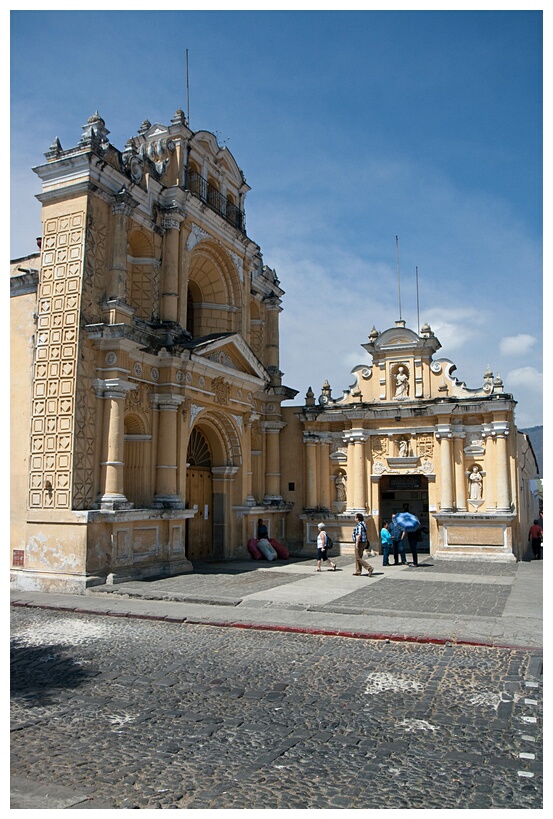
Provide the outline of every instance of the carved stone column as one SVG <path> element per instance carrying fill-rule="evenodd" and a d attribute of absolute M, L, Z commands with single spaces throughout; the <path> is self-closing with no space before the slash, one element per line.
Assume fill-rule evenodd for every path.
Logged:
<path fill-rule="evenodd" d="M 191 253 L 188 249 L 188 241 L 191 231 L 191 225 L 186 221 L 181 223 L 179 232 L 181 249 L 180 254 L 179 275 L 178 290 L 179 294 L 178 307 L 178 321 L 182 328 L 187 329 L 188 295 L 189 272 L 191 257 Z"/>
<path fill-rule="evenodd" d="M 314 509 L 318 507 L 317 476 L 317 453 L 319 437 L 309 432 L 304 434 L 304 444 L 306 448 L 306 478 L 305 507 L 308 509 Z"/>
<path fill-rule="evenodd" d="M 182 508 L 184 503 L 178 494 L 177 483 L 177 466 L 176 462 L 177 446 L 177 429 L 178 409 L 185 399 L 183 395 L 157 394 L 152 396 L 152 404 L 159 412 L 159 420 L 157 454 L 156 475 L 156 489 L 153 503 L 154 507 L 163 508 L 167 507 Z"/>
<path fill-rule="evenodd" d="M 183 216 L 177 213 L 172 213 L 163 219 L 162 226 L 165 230 L 164 243 L 162 276 L 160 320 L 170 322 L 178 322 L 179 278 L 179 229 Z"/>
<path fill-rule="evenodd" d="M 112 209 L 114 215 L 113 222 L 114 227 L 111 264 L 106 285 L 106 297 L 108 301 L 113 299 L 124 302 L 126 298 L 127 272 L 127 253 L 129 217 L 134 209 L 138 204 L 126 190 L 123 189 L 113 197 L 114 201 Z"/>
<path fill-rule="evenodd" d="M 255 422 L 259 420 L 259 415 L 252 413 L 244 417 L 243 459 L 244 481 L 244 492 L 245 498 L 244 505 L 251 506 L 257 505 L 253 493 L 253 475 L 251 449 L 252 437 L 252 427 Z"/>
<path fill-rule="evenodd" d="M 495 431 L 492 424 L 485 423 L 483 426 L 483 436 L 486 442 L 485 457 L 485 476 L 483 487 L 483 497 L 485 500 L 487 513 L 492 513 L 496 511 L 497 505 L 497 479 L 498 465 L 496 457 L 496 450 Z"/>
<path fill-rule="evenodd" d="M 440 489 L 440 507 L 441 511 L 453 511 L 453 482 L 452 459 L 452 429 L 450 424 L 437 424 L 436 438 L 440 441 L 441 476 Z"/>
<path fill-rule="evenodd" d="M 454 468 L 455 490 L 455 507 L 457 511 L 467 511 L 467 491 L 465 473 L 463 443 L 464 445 L 465 432 L 460 428 L 456 427 L 453 432 L 453 454 Z"/>
<path fill-rule="evenodd" d="M 497 499 L 497 511 L 507 512 L 511 510 L 510 476 L 507 437 L 509 434 L 509 427 L 508 422 L 493 422 L 496 456 L 496 477 Z"/>
<path fill-rule="evenodd" d="M 135 385 L 120 378 L 114 378 L 95 382 L 97 394 L 101 394 L 104 400 L 102 453 L 103 453 L 100 476 L 100 493 L 96 503 L 102 509 L 124 508 L 130 506 L 124 493 L 124 409 L 126 393 L 135 388 Z"/>
<path fill-rule="evenodd" d="M 319 476 L 319 501 L 318 505 L 323 509 L 331 509 L 330 466 L 330 459 L 329 461 L 331 440 L 329 436 L 323 434 L 320 438 Z"/>
<path fill-rule="evenodd" d="M 264 501 L 282 501 L 282 497 L 280 489 L 281 472 L 280 471 L 280 430 L 285 427 L 285 423 L 277 421 L 266 421 L 262 425 L 265 432 L 266 448 L 265 498 Z"/>
<path fill-rule="evenodd" d="M 266 332 L 265 355 L 265 365 L 271 376 L 271 383 L 280 385 L 281 381 L 281 374 L 279 368 L 279 314 L 282 310 L 281 301 L 278 297 L 274 296 L 263 299 L 266 309 Z"/>
<path fill-rule="evenodd" d="M 362 429 L 353 429 L 344 433 L 344 437 L 348 443 L 348 463 L 347 508 L 347 512 L 359 512 L 366 513 L 367 494 L 366 479 L 367 474 L 365 452 L 365 443 L 368 437 L 367 432 Z"/>

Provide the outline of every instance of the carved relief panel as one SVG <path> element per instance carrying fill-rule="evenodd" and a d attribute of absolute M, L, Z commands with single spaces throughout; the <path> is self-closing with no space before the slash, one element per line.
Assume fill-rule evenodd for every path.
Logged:
<path fill-rule="evenodd" d="M 71 508 L 72 501 L 71 482 L 72 476 L 76 378 L 77 374 L 79 320 L 85 220 L 84 211 L 45 220 L 42 253 L 42 266 L 37 295 L 37 327 L 31 420 L 31 446 L 29 484 L 29 508 Z"/>

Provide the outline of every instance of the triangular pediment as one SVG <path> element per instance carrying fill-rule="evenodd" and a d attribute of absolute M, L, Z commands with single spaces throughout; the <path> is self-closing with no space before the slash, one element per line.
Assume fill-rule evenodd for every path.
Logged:
<path fill-rule="evenodd" d="M 157 136 L 167 133 L 167 127 L 159 123 L 154 123 L 147 131 L 145 134 L 146 139 Z"/>
<path fill-rule="evenodd" d="M 212 362 L 216 369 L 226 369 L 229 374 L 242 375 L 259 379 L 265 383 L 270 380 L 266 370 L 254 354 L 249 346 L 239 334 L 221 334 L 223 335 L 210 336 L 195 340 L 191 344 L 191 352 L 195 355 Z"/>

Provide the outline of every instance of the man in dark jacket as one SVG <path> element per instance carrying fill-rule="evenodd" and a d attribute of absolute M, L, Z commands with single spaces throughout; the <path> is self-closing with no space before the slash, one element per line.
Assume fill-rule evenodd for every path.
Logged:
<path fill-rule="evenodd" d="M 397 513 L 392 516 L 392 519 L 388 526 L 388 528 L 392 538 L 392 544 L 394 556 L 394 566 L 399 564 L 399 556 L 401 553 L 401 563 L 406 565 L 407 563 L 404 546 L 404 540 L 405 532 L 395 521 Z"/>

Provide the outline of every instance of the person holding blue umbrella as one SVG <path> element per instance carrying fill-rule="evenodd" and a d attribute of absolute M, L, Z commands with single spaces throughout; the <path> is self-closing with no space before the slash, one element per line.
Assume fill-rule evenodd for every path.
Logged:
<path fill-rule="evenodd" d="M 397 513 L 395 513 L 387 527 L 392 539 L 392 545 L 394 557 L 394 565 L 399 565 L 399 557 L 401 554 L 401 563 L 406 566 L 407 562 L 403 542 L 405 531 L 397 524 Z"/>
<path fill-rule="evenodd" d="M 412 557 L 412 563 L 408 564 L 412 567 L 418 567 L 418 543 L 421 539 L 420 522 L 416 516 L 408 512 L 403 512 L 392 516 L 398 527 L 402 529 L 404 534 L 402 538 L 403 540 L 406 533 Z"/>

